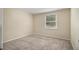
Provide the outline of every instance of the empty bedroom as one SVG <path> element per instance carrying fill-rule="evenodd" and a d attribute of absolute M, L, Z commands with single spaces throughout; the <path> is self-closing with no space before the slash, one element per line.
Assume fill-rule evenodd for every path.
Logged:
<path fill-rule="evenodd" d="M 73 50 L 73 45 L 71 41 L 72 41 L 71 38 L 71 9 L 69 8 L 7 8 L 3 9 L 4 13 L 3 12 L 4 17 L 3 24 L 3 48 L 1 49 L 6 50 Z"/>

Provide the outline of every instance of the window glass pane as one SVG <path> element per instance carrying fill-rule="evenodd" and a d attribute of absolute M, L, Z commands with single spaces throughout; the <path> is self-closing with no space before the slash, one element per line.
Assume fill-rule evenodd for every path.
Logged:
<path fill-rule="evenodd" d="M 56 16 L 54 15 L 49 15 L 51 16 L 46 16 L 46 21 L 55 21 L 56 20 Z"/>
<path fill-rule="evenodd" d="M 56 26 L 56 22 L 46 22 L 46 26 L 51 27 L 55 27 Z"/>

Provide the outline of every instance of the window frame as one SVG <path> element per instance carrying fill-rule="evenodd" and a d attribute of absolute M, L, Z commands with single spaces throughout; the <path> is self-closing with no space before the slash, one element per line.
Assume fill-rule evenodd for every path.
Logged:
<path fill-rule="evenodd" d="M 49 14 L 45 15 L 45 28 L 47 29 L 57 29 L 57 14 Z M 47 23 L 46 18 L 48 16 L 52 16 L 50 15 L 55 15 L 56 19 L 55 17 L 55 21 L 47 21 L 50 22 L 55 22 L 56 24 L 56 26 L 54 27 L 51 26 L 50 28 L 48 26 L 47 28 L 46 21 Z"/>

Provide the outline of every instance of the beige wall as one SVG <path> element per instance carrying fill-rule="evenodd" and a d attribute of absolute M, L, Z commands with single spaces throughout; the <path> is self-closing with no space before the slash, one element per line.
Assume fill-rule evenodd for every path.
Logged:
<path fill-rule="evenodd" d="M 53 12 L 46 13 L 38 14 L 34 15 L 34 33 L 36 33 L 44 35 L 58 38 L 65 39 L 69 40 L 70 38 L 70 9 L 65 9 L 61 10 Z M 45 15 L 47 15 L 48 14 L 56 14 L 57 16 L 57 20 L 58 28 L 56 29 L 49 29 L 49 30 L 45 28 L 45 23 L 44 25 L 45 19 Z"/>
<path fill-rule="evenodd" d="M 79 8 L 72 8 L 71 11 L 71 39 L 72 45 L 74 49 L 79 49 Z"/>
<path fill-rule="evenodd" d="M 5 19 L 4 20 L 4 42 L 9 41 L 15 39 L 20 38 L 24 36 L 26 36 L 30 34 L 32 34 L 32 24 L 33 26 L 32 21 L 33 23 L 32 19 L 32 15 L 23 11 L 16 9 L 5 9 L 4 12 Z"/>
<path fill-rule="evenodd" d="M 53 12 L 46 13 L 33 15 L 33 19 L 32 20 L 32 15 L 24 11 L 16 9 L 4 9 L 4 17 L 5 15 L 4 19 L 5 17 L 4 22 L 4 31 L 3 29 L 4 33 L 4 39 L 3 37 L 4 41 L 4 42 L 19 38 L 21 38 L 21 37 L 29 35 L 33 33 L 37 33 L 49 36 L 58 38 L 65 39 L 69 40 L 70 38 L 70 9 L 65 9 Z M 58 27 L 55 31 L 55 29 L 52 30 L 52 29 L 49 30 L 45 28 L 44 19 L 45 21 L 45 15 L 47 15 L 48 14 L 57 14 L 57 19 Z M 33 23 L 34 21 L 34 25 L 33 27 Z"/>

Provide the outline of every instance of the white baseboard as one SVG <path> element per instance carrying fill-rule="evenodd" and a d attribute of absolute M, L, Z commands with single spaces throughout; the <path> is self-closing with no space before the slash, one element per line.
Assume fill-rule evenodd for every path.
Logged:
<path fill-rule="evenodd" d="M 51 35 L 46 35 L 38 33 L 32 33 L 35 34 L 41 35 L 45 36 L 58 39 L 70 40 L 71 39 L 59 38 L 55 37 L 51 37 Z M 14 40 L 27 36 L 32 35 L 30 34 L 28 35 L 23 35 L 13 39 L 8 40 L 3 42 L 4 43 Z"/>
<path fill-rule="evenodd" d="M 70 40 L 68 37 L 67 39 L 63 38 L 53 37 L 50 35 L 46 35 L 38 33 L 33 33 L 36 34 L 41 35 L 53 38 L 58 39 Z"/>
<path fill-rule="evenodd" d="M 27 35 L 24 35 L 17 37 L 16 38 L 5 41 L 2 43 L 6 43 L 10 41 L 19 39 L 26 36 L 29 36 L 31 34 Z"/>

